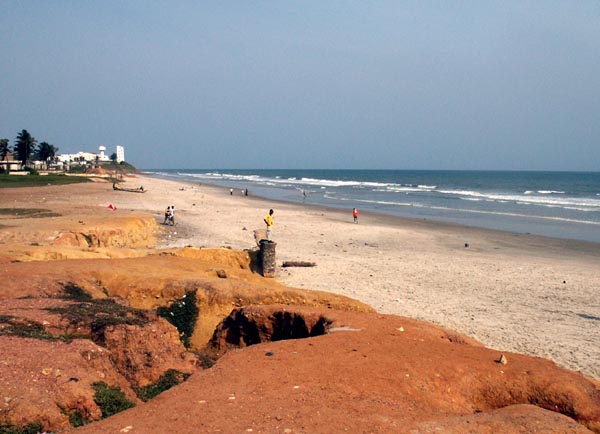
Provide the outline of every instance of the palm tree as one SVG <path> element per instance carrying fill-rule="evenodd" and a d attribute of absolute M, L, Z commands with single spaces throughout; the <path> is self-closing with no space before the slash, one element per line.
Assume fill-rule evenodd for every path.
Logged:
<path fill-rule="evenodd" d="M 14 150 L 16 154 L 18 160 L 20 160 L 23 167 L 26 167 L 29 160 L 31 156 L 35 149 L 36 141 L 30 134 L 27 130 L 23 129 L 18 135 L 16 139 L 16 143 L 14 146 Z"/>
<path fill-rule="evenodd" d="M 0 139 L 0 160 L 4 161 L 5 160 L 7 159 L 7 156 L 10 152 L 9 140 L 5 138 L 6 139 Z"/>
<path fill-rule="evenodd" d="M 10 152 L 9 140 L 7 139 L 0 139 L 0 160 L 3 161 L 7 161 L 7 156 Z M 6 171 L 9 172 L 10 168 L 10 166 L 7 162 L 6 167 Z M 0 173 L 3 173 L 4 169 L 5 168 L 0 168 Z"/>
<path fill-rule="evenodd" d="M 48 165 L 48 160 L 55 157 L 56 153 L 59 149 L 54 146 L 46 142 L 41 142 L 38 147 L 34 152 L 34 156 L 36 160 L 43 161 L 46 163 L 46 168 Z"/>

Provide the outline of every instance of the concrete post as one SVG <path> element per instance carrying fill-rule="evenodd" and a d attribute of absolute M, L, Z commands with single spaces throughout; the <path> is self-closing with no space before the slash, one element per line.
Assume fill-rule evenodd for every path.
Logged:
<path fill-rule="evenodd" d="M 262 276 L 271 278 L 275 277 L 276 265 L 276 244 L 275 242 L 264 239 L 260 241 L 260 253 L 262 268 Z"/>

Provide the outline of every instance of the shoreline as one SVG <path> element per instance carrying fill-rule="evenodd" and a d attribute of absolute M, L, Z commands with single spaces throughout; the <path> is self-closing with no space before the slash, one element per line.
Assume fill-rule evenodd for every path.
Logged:
<path fill-rule="evenodd" d="M 375 190 L 369 193 L 361 188 L 359 193 L 351 193 L 346 186 L 335 184 L 344 182 L 369 183 L 359 175 L 348 178 L 340 174 L 339 178 L 324 176 L 322 180 L 320 173 L 294 174 L 298 176 L 308 176 L 313 183 L 294 185 L 299 178 L 291 176 L 292 185 L 285 184 L 286 177 L 292 175 L 276 171 L 257 171 L 258 175 L 249 175 L 252 171 L 242 170 L 234 175 L 218 177 L 211 181 L 211 176 L 195 176 L 196 170 L 190 173 L 150 171 L 146 174 L 162 179 L 211 185 L 215 187 L 238 190 L 247 188 L 258 197 L 272 198 L 301 206 L 307 203 L 344 211 L 356 205 L 361 211 L 368 211 L 395 217 L 420 220 L 425 219 L 437 222 L 529 235 L 533 235 L 570 240 L 600 243 L 600 236 L 596 229 L 600 223 L 581 215 L 567 215 L 559 211 L 547 214 L 545 210 L 555 207 L 550 206 L 528 211 L 522 206 L 530 203 L 533 206 L 549 204 L 556 200 L 563 205 L 572 201 L 579 203 L 576 196 L 568 196 L 565 203 L 560 202 L 560 198 L 555 198 L 549 193 L 565 193 L 542 190 L 538 191 L 539 196 L 530 196 L 534 191 L 528 190 L 523 193 L 523 204 L 517 198 L 518 192 L 505 193 L 507 204 L 489 207 L 485 205 L 464 206 L 464 203 L 487 203 L 484 199 L 471 199 L 470 195 L 491 195 L 492 201 L 500 199 L 486 189 L 471 191 L 466 187 L 449 187 L 449 191 L 442 189 L 439 203 L 427 196 L 420 197 L 420 193 L 404 193 L 408 196 L 388 196 Z M 460 199 L 451 205 L 446 201 L 456 198 L 444 197 L 449 194 L 458 194 Z M 253 176 L 264 177 L 261 183 L 252 180 Z M 308 191 L 308 196 L 302 197 L 301 191 Z M 382 175 L 385 182 L 394 182 Z M 332 187 L 331 191 L 318 189 L 319 184 L 321 189 Z M 586 207 L 585 200 L 581 199 L 581 206 Z M 572 210 L 584 211 L 577 207 Z M 415 184 L 405 184 L 416 188 Z M 285 187 L 279 186 L 282 181 Z M 596 203 L 597 199 L 589 199 Z M 585 213 L 586 216 L 596 215 Z"/>
<path fill-rule="evenodd" d="M 361 213 L 358 224 L 353 224 L 351 213 L 316 205 L 302 205 L 265 199 L 254 196 L 229 195 L 227 188 L 192 182 L 142 176 L 147 193 L 143 199 L 163 198 L 159 206 L 143 205 L 141 210 L 163 209 L 168 204 L 175 204 L 177 226 L 163 228 L 173 236 L 165 240 L 164 247 L 202 246 L 244 249 L 255 247 L 254 231 L 263 229 L 263 218 L 270 207 L 275 209 L 274 240 L 277 244 L 277 264 L 287 261 L 312 261 L 318 266 L 305 268 L 278 268 L 275 280 L 292 287 L 326 291 L 347 296 L 371 305 L 378 311 L 427 321 L 467 335 L 489 347 L 552 359 L 562 366 L 600 379 L 600 304 L 596 288 L 600 288 L 600 244 L 587 242 L 505 232 L 370 213 Z M 160 211 L 156 220 L 162 223 Z"/>
<path fill-rule="evenodd" d="M 550 244 L 562 249 L 567 248 L 576 252 L 600 257 L 600 242 L 568 238 L 562 238 L 549 236 L 476 226 L 472 226 L 454 222 L 422 218 L 399 216 L 382 212 L 360 210 L 360 218 L 369 217 L 383 225 L 420 227 L 430 230 L 449 230 L 471 231 L 475 233 L 482 232 L 489 236 L 502 237 L 511 237 L 528 239 L 532 242 L 538 242 L 546 245 Z M 254 200 L 264 203 L 275 203 L 284 206 L 289 205 L 295 207 L 312 209 L 313 211 L 326 213 L 326 215 L 337 214 L 343 219 L 351 214 L 351 208 L 344 210 L 340 208 L 326 205 L 309 203 L 300 203 L 278 199 L 271 199 L 258 195 L 252 194 L 248 196 L 236 195 L 236 188 L 232 197 L 237 197 L 244 200 Z M 220 195 L 226 195 L 230 188 L 198 181 L 170 179 L 145 173 L 135 175 L 137 176 L 192 186 L 200 186 L 207 189 L 213 189 Z"/>

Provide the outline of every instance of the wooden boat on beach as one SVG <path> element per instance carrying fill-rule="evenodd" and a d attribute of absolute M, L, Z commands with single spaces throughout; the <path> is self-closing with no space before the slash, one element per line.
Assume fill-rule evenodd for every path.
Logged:
<path fill-rule="evenodd" d="M 127 189 L 118 187 L 114 182 L 113 185 L 113 190 L 120 191 L 130 192 L 137 193 L 145 193 L 147 190 L 144 189 L 143 186 L 138 187 L 140 188 L 132 189 Z"/>

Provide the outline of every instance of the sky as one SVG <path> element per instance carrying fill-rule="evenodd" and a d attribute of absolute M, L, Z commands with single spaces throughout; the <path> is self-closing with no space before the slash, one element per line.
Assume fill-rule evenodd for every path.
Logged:
<path fill-rule="evenodd" d="M 124 145 L 126 160 L 141 169 L 269 168 L 515 170 L 600 171 L 600 4 L 597 0 L 375 1 L 182 1 L 0 0 L 0 137 L 13 141 L 22 129 L 59 148 L 59 153 L 97 150 L 103 144 L 111 154 L 117 145 Z"/>

